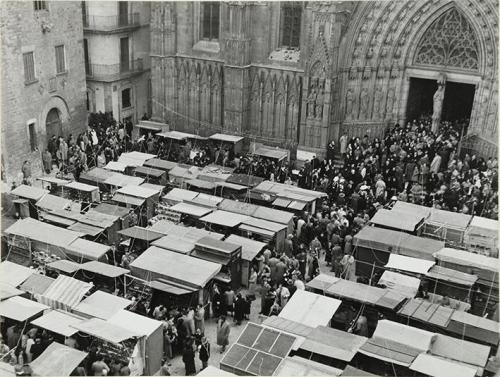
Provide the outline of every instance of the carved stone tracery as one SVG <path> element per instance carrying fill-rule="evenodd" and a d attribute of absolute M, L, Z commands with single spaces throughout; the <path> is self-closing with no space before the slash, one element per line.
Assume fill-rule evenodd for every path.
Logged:
<path fill-rule="evenodd" d="M 472 27 L 463 15 L 457 9 L 452 8 L 433 23 L 426 32 L 422 38 L 418 46 L 414 61 L 419 64 L 445 66 L 471 70 L 478 70 L 479 66 L 479 53 L 477 39 Z"/>

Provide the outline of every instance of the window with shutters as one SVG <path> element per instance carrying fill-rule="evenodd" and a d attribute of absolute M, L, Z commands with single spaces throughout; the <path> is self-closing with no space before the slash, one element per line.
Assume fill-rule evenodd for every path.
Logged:
<path fill-rule="evenodd" d="M 47 10 L 47 2 L 45 1 L 34 1 L 34 10 L 37 11 L 43 10 Z"/>
<path fill-rule="evenodd" d="M 66 72 L 65 51 L 64 45 L 60 45 L 55 47 L 56 65 L 56 73 L 64 73 Z"/>
<path fill-rule="evenodd" d="M 36 151 L 38 146 L 37 141 L 35 125 L 36 124 L 32 123 L 28 125 L 29 138 L 31 151 Z"/>
<path fill-rule="evenodd" d="M 288 2 L 283 4 L 281 10 L 281 28 L 280 43 L 282 47 L 295 48 L 299 48 L 300 44 L 301 21 L 302 9 L 302 2 Z"/>
<path fill-rule="evenodd" d="M 23 53 L 24 74 L 25 76 L 25 83 L 28 84 L 36 81 L 35 69 L 34 60 L 34 54 L 33 52 Z"/>
<path fill-rule="evenodd" d="M 208 40 L 219 40 L 220 9 L 220 2 L 202 2 L 201 5 L 201 39 Z"/>

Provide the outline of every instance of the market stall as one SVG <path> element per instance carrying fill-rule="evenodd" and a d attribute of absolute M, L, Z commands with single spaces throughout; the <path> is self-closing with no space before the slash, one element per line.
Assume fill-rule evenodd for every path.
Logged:
<path fill-rule="evenodd" d="M 430 269 L 425 278 L 429 283 L 429 291 L 441 295 L 446 295 L 462 301 L 470 301 L 473 288 L 479 278 L 477 276 L 452 269 L 435 265 Z"/>
<path fill-rule="evenodd" d="M 158 203 L 160 196 L 158 192 L 141 186 L 125 186 L 117 190 L 113 196 L 112 200 L 120 205 L 125 206 L 128 208 L 135 208 L 141 214 L 140 218 L 143 224 L 146 224 L 148 219 L 152 218 L 155 213 L 155 204 Z"/>
<path fill-rule="evenodd" d="M 103 213 L 94 209 L 90 209 L 87 212 L 78 214 L 70 217 L 77 222 L 68 227 L 67 229 L 83 233 L 88 238 L 93 241 L 96 241 L 111 245 L 118 241 L 119 237 L 117 233 L 121 228 L 121 220 L 119 216 L 120 214 L 118 210 L 116 214 Z"/>
<path fill-rule="evenodd" d="M 250 217 L 242 215 L 235 213 L 219 210 L 217 210 L 201 218 L 200 217 L 200 221 L 205 223 L 207 228 L 214 231 L 221 233 L 226 234 L 232 233 L 233 229 L 241 224 Z"/>
<path fill-rule="evenodd" d="M 130 251 L 141 252 L 145 250 L 150 246 L 152 242 L 164 236 L 163 234 L 155 231 L 150 228 L 145 228 L 137 226 L 128 228 L 124 229 L 118 232 L 121 236 L 125 238 L 130 239 L 129 248 Z"/>
<path fill-rule="evenodd" d="M 236 184 L 227 182 L 218 182 L 217 184 L 216 191 L 215 191 L 217 195 L 223 198 L 243 200 L 245 197 L 248 190 L 248 187 L 241 185 Z"/>
<path fill-rule="evenodd" d="M 64 190 L 67 185 L 71 182 L 70 180 L 62 179 L 56 177 L 50 176 L 42 176 L 35 179 L 39 180 L 42 184 L 42 188 L 45 189 L 49 190 L 51 194 L 59 195 L 63 194 L 65 190 Z"/>
<path fill-rule="evenodd" d="M 258 145 L 254 145 L 254 150 L 250 152 L 254 155 L 268 159 L 273 161 L 278 164 L 284 163 L 289 160 L 290 152 L 289 150 L 276 147 L 267 146 L 262 144 Z"/>
<path fill-rule="evenodd" d="M 241 281 L 242 285 L 248 288 L 249 284 L 248 281 L 251 273 L 251 269 L 254 263 L 255 258 L 266 248 L 267 244 L 262 242 L 257 241 L 244 237 L 232 234 L 224 240 L 233 244 L 240 245 L 242 248 L 241 261 L 242 259 L 241 272 Z"/>
<path fill-rule="evenodd" d="M 87 319 L 93 317 L 107 320 L 122 310 L 128 308 L 132 303 L 132 301 L 115 295 L 98 290 L 83 300 L 73 309 L 73 313 Z"/>
<path fill-rule="evenodd" d="M 257 186 L 262 182 L 264 181 L 264 178 L 259 177 L 248 174 L 239 174 L 233 173 L 227 178 L 226 182 L 243 186 L 245 186 L 248 188 L 253 188 Z"/>
<path fill-rule="evenodd" d="M 381 276 L 378 282 L 378 286 L 386 287 L 387 289 L 392 290 L 404 296 L 404 297 L 413 298 L 417 295 L 421 281 L 417 278 L 399 273 L 391 271 L 385 271 Z"/>
<path fill-rule="evenodd" d="M 72 373 L 87 356 L 87 353 L 75 349 L 53 341 L 43 352 L 40 356 L 30 363 L 30 366 L 34 376 L 70 376 Z"/>
<path fill-rule="evenodd" d="M 476 376 L 477 370 L 473 368 L 466 366 L 461 363 L 448 360 L 425 353 L 422 353 L 417 356 L 409 367 L 410 370 L 421 375 L 436 377 L 472 377 Z"/>
<path fill-rule="evenodd" d="M 133 151 L 131 152 L 127 152 L 123 153 L 119 156 L 118 161 L 119 162 L 131 168 L 135 168 L 143 165 L 145 161 L 149 160 L 153 158 L 157 157 L 156 155 L 137 151 Z"/>
<path fill-rule="evenodd" d="M 146 160 L 143 165 L 144 167 L 148 167 L 160 170 L 162 170 L 168 173 L 168 172 L 176 166 L 177 166 L 177 163 L 175 162 L 170 161 L 157 158 L 151 158 L 153 159 Z"/>
<path fill-rule="evenodd" d="M 84 235 L 83 234 L 41 222 L 31 218 L 27 218 L 19 220 L 4 231 L 7 237 L 7 241 L 11 252 L 28 261 L 43 265 L 46 257 L 53 255 L 57 256 L 61 258 L 65 258 L 67 247 L 77 239 Z"/>
<path fill-rule="evenodd" d="M 129 273 L 129 270 L 110 264 L 97 261 L 91 261 L 81 264 L 78 275 L 84 280 L 93 283 L 97 289 L 105 290 L 111 293 L 117 290 L 123 291 L 124 275 Z"/>
<path fill-rule="evenodd" d="M 221 271 L 213 279 L 225 286 L 231 286 L 235 291 L 239 289 L 241 285 L 241 258 L 242 250 L 241 246 L 236 244 L 211 238 L 212 237 L 204 237 L 196 242 L 194 251 L 190 255 L 194 257 L 219 264 L 222 266 Z"/>
<path fill-rule="evenodd" d="M 216 209 L 218 206 L 223 200 L 221 197 L 203 193 L 198 193 L 196 196 L 191 199 L 187 199 L 186 202 L 211 208 Z"/>
<path fill-rule="evenodd" d="M 130 213 L 130 209 L 126 208 L 116 205 L 107 203 L 101 203 L 92 210 L 100 213 L 118 218 L 117 231 L 121 229 L 125 229 L 129 227 Z M 117 241 L 113 238 L 113 243 Z"/>
<path fill-rule="evenodd" d="M 202 217 L 207 215 L 213 211 L 213 209 L 185 202 L 181 202 L 174 205 L 169 208 L 171 211 L 176 212 L 181 214 L 181 222 L 188 224 L 193 224 Z"/>
<path fill-rule="evenodd" d="M 71 313 L 66 311 L 56 310 L 48 310 L 43 316 L 39 317 L 31 322 L 32 325 L 45 329 L 54 333 L 59 334 L 65 337 L 70 337 L 77 333 L 77 331 L 72 325 L 78 324 L 84 320 L 84 318 Z"/>
<path fill-rule="evenodd" d="M 160 284 L 152 285 L 155 291 L 153 295 L 153 307 L 163 293 L 167 295 L 170 300 L 188 303 L 195 305 L 199 303 L 205 304 L 208 299 L 208 293 L 209 283 L 221 271 L 221 265 L 153 246 L 149 248 L 129 265 L 133 275 L 150 282 L 157 282 Z"/>
<path fill-rule="evenodd" d="M 138 124 L 135 124 L 132 130 L 132 138 L 135 140 L 143 136 L 147 136 L 150 132 L 154 135 L 160 132 L 164 132 L 168 131 L 170 126 L 165 123 L 157 122 L 146 120 L 140 120 Z"/>
<path fill-rule="evenodd" d="M 48 276 L 37 273 L 34 273 L 25 280 L 18 288 L 29 294 L 30 298 L 34 299 L 37 295 L 41 295 L 45 293 L 55 280 L 55 279 Z M 1 275 L 3 281 L 3 275 Z"/>
<path fill-rule="evenodd" d="M 473 216 L 470 215 L 431 208 L 430 210 L 430 214 L 425 220 L 421 235 L 445 241 L 448 246 L 457 247 L 463 244 L 465 232 Z"/>
<path fill-rule="evenodd" d="M 406 318 L 407 324 L 411 324 L 417 327 L 422 327 L 427 330 L 431 331 L 446 328 L 450 322 L 454 309 L 437 304 L 435 304 L 419 298 L 413 298 L 406 301 L 398 312 L 398 313 L 402 318 Z"/>
<path fill-rule="evenodd" d="M 103 168 L 95 167 L 86 171 L 81 173 L 80 177 L 79 182 L 98 187 L 103 194 L 102 199 L 106 199 L 105 198 L 104 192 L 109 192 L 110 186 L 106 185 L 105 181 L 112 176 L 119 173 L 114 173 L 107 170 Z"/>
<path fill-rule="evenodd" d="M 2 261 L 0 264 L 0 272 L 1 282 L 11 285 L 13 287 L 17 287 L 25 281 L 31 276 L 36 273 L 36 271 L 28 267 L 15 263 L 8 261 Z"/>
<path fill-rule="evenodd" d="M 187 181 L 191 180 L 196 179 L 201 172 L 201 170 L 199 167 L 191 165 L 178 163 L 178 165 L 169 171 L 169 184 L 174 187 L 181 188 L 185 188 Z"/>
<path fill-rule="evenodd" d="M 100 195 L 99 188 L 95 186 L 79 182 L 74 181 L 67 184 L 64 188 L 64 196 L 69 199 L 79 201 L 81 202 L 94 203 L 100 202 Z"/>
<path fill-rule="evenodd" d="M 112 172 L 121 173 L 125 174 L 130 175 L 133 170 L 133 167 L 127 165 L 127 164 L 117 161 L 109 161 L 103 168 Z"/>
<path fill-rule="evenodd" d="M 44 196 L 50 192 L 48 190 L 42 189 L 33 186 L 21 185 L 10 192 L 10 194 L 15 196 L 19 198 L 13 201 L 16 206 L 16 211 L 21 218 L 31 217 L 38 220 L 38 211 L 35 204 Z"/>
<path fill-rule="evenodd" d="M 455 310 L 452 314 L 449 322 L 445 330 L 452 336 L 491 346 L 493 351 L 497 352 L 500 339 L 500 331 L 498 322 L 462 311 Z"/>
<path fill-rule="evenodd" d="M 280 317 L 315 328 L 319 326 L 328 326 L 333 316 L 341 304 L 340 300 L 335 299 L 314 293 L 301 290 L 297 290 L 279 314 Z"/>
<path fill-rule="evenodd" d="M 498 234 L 499 224 L 498 220 L 489 219 L 484 217 L 474 216 L 470 222 L 468 227 L 465 232 L 464 239 L 464 243 L 469 251 L 473 251 L 494 258 L 498 258 Z"/>
<path fill-rule="evenodd" d="M 133 171 L 134 176 L 144 178 L 145 182 L 162 185 L 166 185 L 168 182 L 168 175 L 166 171 L 150 167 L 138 166 Z"/>
<path fill-rule="evenodd" d="M 354 236 L 353 241 L 354 255 L 356 259 L 356 276 L 363 276 L 371 278 L 375 273 L 379 274 L 383 273 L 379 268 L 387 263 L 391 254 L 398 254 L 430 261 L 435 261 L 433 254 L 444 247 L 444 242 L 431 239 L 413 236 L 403 232 L 399 232 L 377 227 L 365 226 Z"/>
<path fill-rule="evenodd" d="M 158 247 L 176 252 L 183 254 L 190 255 L 195 248 L 195 242 L 197 241 L 182 238 L 181 235 L 170 234 L 172 235 L 167 235 L 163 237 L 152 242 L 152 245 Z"/>
<path fill-rule="evenodd" d="M 195 178 L 197 179 L 192 179 L 184 180 L 184 185 L 182 186 L 189 190 L 195 191 L 200 193 L 211 194 L 215 193 L 217 185 L 216 183 L 204 180 L 199 179 Z"/>
<path fill-rule="evenodd" d="M 259 241 L 264 242 L 272 247 L 275 247 L 278 252 L 282 252 L 284 249 L 284 244 L 286 237 L 287 227 L 286 225 L 253 217 L 248 217 L 239 225 L 238 229 L 241 234 L 245 236 Z"/>
<path fill-rule="evenodd" d="M 142 187 L 153 190 L 158 192 L 159 196 L 162 197 L 166 191 L 167 190 L 166 186 L 162 185 L 154 184 L 145 182 L 139 186 Z"/>
<path fill-rule="evenodd" d="M 159 220 L 152 225 L 149 229 L 156 232 L 177 237 L 181 237 L 187 241 L 195 242 L 202 238 L 208 236 L 220 240 L 224 238 L 223 234 L 208 231 L 204 229 L 192 227 L 181 225 L 165 220 Z"/>
<path fill-rule="evenodd" d="M 0 301 L 2 301 L 12 297 L 24 295 L 25 291 L 16 288 L 10 284 L 4 283 L 5 282 L 0 282 Z"/>
<path fill-rule="evenodd" d="M 66 247 L 65 250 L 67 254 L 66 259 L 76 262 L 81 263 L 88 261 L 95 260 L 103 261 L 107 262 L 109 260 L 107 255 L 111 250 L 110 246 L 87 240 L 82 238 L 78 238 Z"/>
<path fill-rule="evenodd" d="M 242 153 L 243 147 L 244 137 L 219 133 L 217 133 L 210 136 L 209 138 L 212 142 L 214 147 L 218 148 L 222 150 L 228 148 L 230 152 L 230 156 L 233 155 Z"/>
<path fill-rule="evenodd" d="M 145 338 L 145 360 L 144 375 L 154 375 L 160 368 L 162 364 L 163 354 L 163 335 L 164 327 L 162 322 L 140 315 L 131 312 L 126 310 L 120 310 L 109 318 L 106 322 L 120 327 L 127 328 L 132 324 L 134 331 Z"/>
<path fill-rule="evenodd" d="M 424 217 L 417 212 L 400 212 L 396 210 L 388 210 L 381 207 L 370 220 L 369 223 L 379 227 L 391 230 L 400 231 L 415 235 L 420 235 L 422 227 L 424 223 Z"/>
<path fill-rule="evenodd" d="M 51 307 L 54 309 L 62 309 L 70 312 L 83 298 L 93 286 L 93 284 L 62 275 L 59 275 L 44 293 L 37 298 L 38 301 L 43 304 Z"/>
<path fill-rule="evenodd" d="M 105 179 L 104 184 L 107 189 L 105 190 L 113 195 L 117 189 L 129 186 L 138 186 L 144 183 L 144 179 L 139 177 L 135 177 L 118 173 L 113 173 L 112 175 Z"/>
<path fill-rule="evenodd" d="M 23 322 L 36 316 L 40 315 L 45 310 L 49 309 L 49 306 L 18 296 L 14 296 L 0 302 L 0 316 L 6 318 L 19 322 Z"/>
<path fill-rule="evenodd" d="M 75 272 L 77 272 L 80 268 L 80 264 L 67 260 L 57 260 L 52 262 L 51 262 L 46 265 L 46 270 L 49 271 L 53 271 L 57 273 L 58 275 L 61 274 L 68 276 L 70 275 L 73 276 Z"/>

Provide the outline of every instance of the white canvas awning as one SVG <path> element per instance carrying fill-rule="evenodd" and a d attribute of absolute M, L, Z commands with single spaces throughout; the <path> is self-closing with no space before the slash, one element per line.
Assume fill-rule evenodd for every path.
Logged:
<path fill-rule="evenodd" d="M 414 298 L 417 292 L 420 285 L 420 279 L 406 275 L 390 271 L 385 271 L 379 280 L 378 284 L 381 285 L 386 286 L 388 289 L 393 290 L 405 296 L 405 297 Z"/>
<path fill-rule="evenodd" d="M 434 377 L 475 377 L 477 370 L 471 367 L 468 367 L 460 363 L 454 362 L 443 358 L 423 353 L 418 355 L 408 369 Z"/>
<path fill-rule="evenodd" d="M 409 257 L 401 255 L 395 254 L 389 254 L 389 260 L 385 267 L 388 269 L 400 270 L 423 275 L 426 275 L 429 271 L 435 264 L 435 262 L 417 258 Z"/>
<path fill-rule="evenodd" d="M 64 336 L 67 337 L 74 335 L 77 331 L 72 325 L 77 324 L 83 321 L 84 319 L 68 312 L 56 310 L 51 310 L 47 312 L 47 313 L 31 322 L 35 326 L 40 327 Z"/>
<path fill-rule="evenodd" d="M 16 296 L 0 302 L 0 316 L 12 319 L 21 322 L 26 320 L 40 313 L 45 310 L 49 309 L 49 306 L 18 296 Z"/>

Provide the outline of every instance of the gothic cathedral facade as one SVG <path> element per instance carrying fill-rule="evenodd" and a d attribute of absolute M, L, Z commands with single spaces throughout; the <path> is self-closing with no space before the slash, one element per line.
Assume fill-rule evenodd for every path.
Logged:
<path fill-rule="evenodd" d="M 497 101 L 498 9 L 495 0 L 410 0 L 406 1 L 323 2 L 155 2 L 151 6 L 151 60 L 153 119 L 171 124 L 171 128 L 205 136 L 217 132 L 243 135 L 253 141 L 289 148 L 296 147 L 322 154 L 329 140 L 339 141 L 340 135 L 381 137 L 388 126 L 408 121 L 408 104 L 412 79 L 439 80 L 445 77 L 447 81 L 471 86 L 471 106 L 466 138 L 471 149 L 486 155 L 497 154 Z"/>

